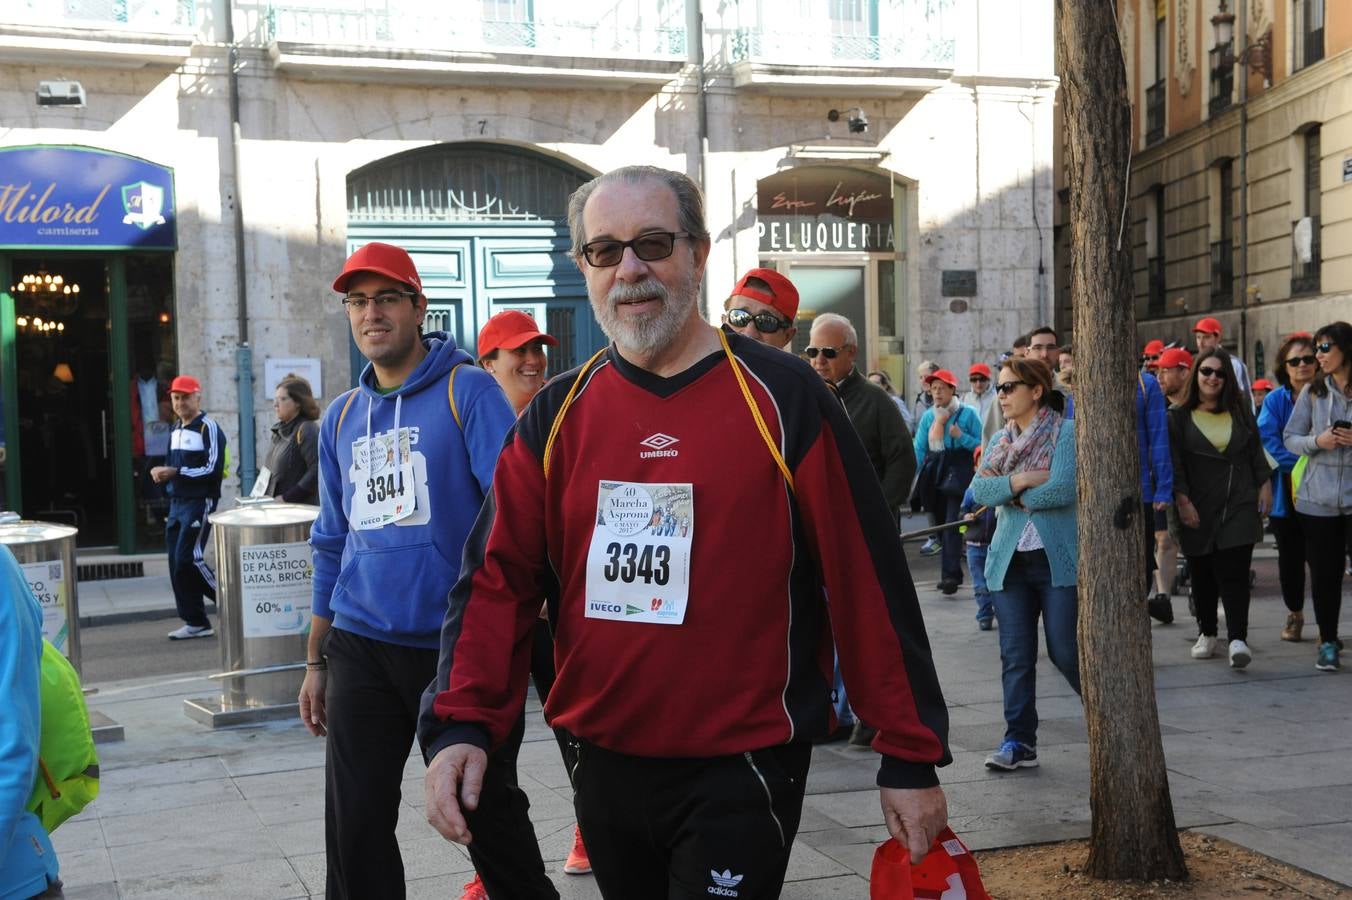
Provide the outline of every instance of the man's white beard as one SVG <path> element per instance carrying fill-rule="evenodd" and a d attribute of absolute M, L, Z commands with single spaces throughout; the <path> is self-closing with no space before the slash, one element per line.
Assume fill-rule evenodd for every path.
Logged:
<path fill-rule="evenodd" d="M 616 283 L 603 301 L 592 303 L 598 322 L 607 336 L 623 349 L 642 355 L 647 355 L 672 343 L 688 319 L 697 302 L 697 292 L 693 271 L 683 284 L 677 285 L 671 292 L 657 279 L 651 277 L 634 284 Z M 624 301 L 646 297 L 656 298 L 659 302 L 659 310 L 639 316 L 620 315 L 618 304 Z"/>

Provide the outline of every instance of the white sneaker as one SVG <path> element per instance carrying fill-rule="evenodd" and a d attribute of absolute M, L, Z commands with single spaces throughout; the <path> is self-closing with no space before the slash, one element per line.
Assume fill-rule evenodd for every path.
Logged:
<path fill-rule="evenodd" d="M 1196 642 L 1191 650 L 1191 656 L 1195 659 L 1206 659 L 1210 658 L 1214 655 L 1217 638 L 1213 636 L 1203 635 L 1199 635 Z"/>
<path fill-rule="evenodd" d="M 1229 663 L 1232 668 L 1242 669 L 1248 665 L 1251 660 L 1251 653 L 1246 643 L 1242 640 L 1235 640 L 1230 642 L 1229 647 Z"/>
<path fill-rule="evenodd" d="M 204 638 L 214 636 L 214 630 L 210 625 L 204 626 L 193 626 L 185 625 L 168 634 L 169 640 L 184 640 L 198 638 Z"/>

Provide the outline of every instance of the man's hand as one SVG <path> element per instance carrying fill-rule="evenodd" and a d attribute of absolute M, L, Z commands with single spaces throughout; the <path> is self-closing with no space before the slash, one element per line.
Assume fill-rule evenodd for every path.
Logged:
<path fill-rule="evenodd" d="M 1272 508 L 1272 490 L 1270 481 L 1265 480 L 1260 489 L 1258 499 L 1258 508 L 1260 515 L 1265 516 L 1269 514 Z"/>
<path fill-rule="evenodd" d="M 314 736 L 325 736 L 327 732 L 327 720 L 325 702 L 327 672 L 322 670 L 308 670 L 298 696 L 300 718 L 307 729 Z"/>
<path fill-rule="evenodd" d="M 928 852 L 934 840 L 947 823 L 948 814 L 945 796 L 940 786 L 922 789 L 902 789 L 880 788 L 881 805 L 887 828 L 892 837 L 909 850 L 912 864 L 918 864 Z"/>
<path fill-rule="evenodd" d="M 477 809 L 487 763 L 487 753 L 472 744 L 454 744 L 440 751 L 431 761 L 425 779 L 426 820 L 447 840 L 467 845 L 473 840 L 462 810 L 472 811 Z"/>
<path fill-rule="evenodd" d="M 1198 512 L 1191 502 L 1189 498 L 1179 495 L 1177 498 L 1177 508 L 1180 521 L 1186 528 L 1195 529 L 1200 526 L 1200 516 Z"/>
<path fill-rule="evenodd" d="M 153 481 L 158 484 L 166 482 L 170 480 L 177 474 L 178 470 L 176 467 L 162 466 L 151 467 L 150 474 Z"/>

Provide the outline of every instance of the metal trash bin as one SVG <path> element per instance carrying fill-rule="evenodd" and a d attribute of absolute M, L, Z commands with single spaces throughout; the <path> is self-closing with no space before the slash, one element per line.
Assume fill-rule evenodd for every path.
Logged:
<path fill-rule="evenodd" d="M 19 519 L 16 514 L 0 514 L 0 543 L 9 547 L 19 563 L 30 586 L 41 605 L 43 614 L 43 636 L 65 654 L 77 672 L 81 673 L 81 661 L 77 591 L 76 542 L 78 529 L 65 525 Z"/>
<path fill-rule="evenodd" d="M 298 716 L 297 696 L 303 679 L 311 617 L 312 562 L 308 541 L 311 527 L 320 512 L 317 506 L 270 501 L 241 503 L 239 507 L 211 514 L 217 565 L 218 630 L 223 670 L 211 678 L 222 681 L 220 696 L 185 699 L 185 714 L 214 728 Z"/>

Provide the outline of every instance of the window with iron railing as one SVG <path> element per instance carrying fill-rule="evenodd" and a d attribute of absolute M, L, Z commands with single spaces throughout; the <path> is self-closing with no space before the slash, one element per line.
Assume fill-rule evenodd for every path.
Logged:
<path fill-rule="evenodd" d="M 1228 308 L 1234 305 L 1233 243 L 1228 239 L 1210 244 L 1211 304 L 1212 309 Z"/>
<path fill-rule="evenodd" d="M 1300 239 L 1293 242 L 1291 295 L 1316 294 L 1321 291 L 1321 253 L 1320 216 L 1310 216 L 1310 224 L 1308 260 L 1304 258 Z M 1295 227 L 1300 228 L 1300 222 Z"/>
<path fill-rule="evenodd" d="M 1148 144 L 1153 144 L 1163 139 L 1165 131 L 1165 110 L 1166 82 L 1162 80 L 1147 88 L 1146 97 L 1146 140 Z"/>
<path fill-rule="evenodd" d="M 1210 87 L 1209 114 L 1214 117 L 1231 106 L 1234 88 L 1233 42 L 1215 46 L 1210 52 L 1210 66 L 1211 76 Z"/>
<path fill-rule="evenodd" d="M 1148 314 L 1152 316 L 1163 316 L 1166 311 L 1166 297 L 1165 260 L 1162 256 L 1148 259 Z"/>

